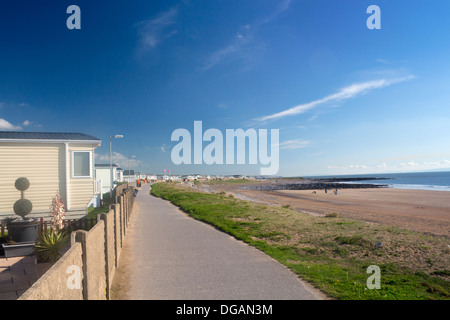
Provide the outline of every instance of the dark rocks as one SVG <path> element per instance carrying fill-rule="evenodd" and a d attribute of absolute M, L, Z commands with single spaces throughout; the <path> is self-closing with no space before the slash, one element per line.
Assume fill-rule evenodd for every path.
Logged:
<path fill-rule="evenodd" d="M 384 188 L 388 185 L 369 184 L 363 183 L 347 183 L 331 182 L 323 181 L 329 179 L 318 179 L 296 183 L 282 183 L 268 184 L 245 186 L 241 187 L 241 189 L 256 190 L 264 191 L 287 190 L 320 190 L 351 189 L 374 188 Z M 331 179 L 332 181 L 337 180 L 344 182 L 349 180 L 339 179 Z M 350 180 L 353 181 L 359 181 L 357 180 Z M 365 177 L 364 180 L 368 180 Z M 351 178 L 354 179 L 359 179 L 357 178 Z M 363 180 L 362 178 L 358 180 Z"/>

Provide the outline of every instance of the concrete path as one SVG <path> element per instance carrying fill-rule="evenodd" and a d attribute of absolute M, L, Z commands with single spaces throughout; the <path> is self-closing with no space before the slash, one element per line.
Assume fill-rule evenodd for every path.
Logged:
<path fill-rule="evenodd" d="M 325 298 L 321 294 L 311 288 L 285 267 L 255 248 L 251 247 L 208 225 L 191 218 L 167 201 L 149 195 L 150 186 L 146 185 L 140 190 L 137 196 L 131 223 L 120 258 L 120 264 L 115 276 L 112 288 L 112 299 L 121 299 L 200 300 L 296 300 L 305 299 L 312 300 Z"/>

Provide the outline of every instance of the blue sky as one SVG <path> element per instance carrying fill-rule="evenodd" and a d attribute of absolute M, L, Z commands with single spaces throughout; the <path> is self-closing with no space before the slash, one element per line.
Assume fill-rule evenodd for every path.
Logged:
<path fill-rule="evenodd" d="M 193 131 L 194 120 L 202 121 L 204 129 L 280 129 L 280 175 L 329 175 L 450 169 L 450 36 L 449 1 L 433 1 L 432 5 L 425 1 L 303 0 L 144 1 L 18 0 L 0 2 L 0 130 L 82 132 L 99 137 L 104 143 L 96 150 L 98 163 L 108 163 L 109 135 L 122 134 L 124 138 L 113 141 L 114 161 L 123 166 L 154 173 L 170 168 L 173 173 L 259 174 L 260 165 L 173 165 L 170 152 L 176 143 L 171 141 L 171 134 L 177 127 Z M 70 30 L 66 27 L 67 7 L 74 4 L 81 8 L 81 30 Z M 381 10 L 381 30 L 369 30 L 366 25 L 368 5 L 377 4 Z"/>

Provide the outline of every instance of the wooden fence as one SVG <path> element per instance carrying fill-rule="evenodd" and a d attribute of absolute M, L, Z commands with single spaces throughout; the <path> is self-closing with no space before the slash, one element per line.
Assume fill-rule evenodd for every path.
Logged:
<path fill-rule="evenodd" d="M 81 230 L 89 231 L 96 224 L 97 220 L 98 219 L 92 218 L 94 219 L 87 219 L 81 218 L 83 219 L 68 219 L 63 221 L 63 230 L 68 231 L 66 232 L 70 233 L 74 231 Z M 51 225 L 50 221 L 44 221 L 42 217 L 40 218 L 39 233 L 39 237 L 43 232 L 47 232 L 51 229 Z"/>
<path fill-rule="evenodd" d="M 67 219 L 63 221 L 64 229 L 70 233 L 74 231 L 81 230 L 89 231 L 97 223 L 97 219 L 87 219 L 81 218 L 83 219 Z M 51 229 L 51 225 L 50 221 L 44 221 L 43 217 L 40 218 L 38 232 L 39 236 L 44 232 L 46 232 Z M 4 237 L 7 229 L 6 222 L 2 222 L 0 228 L 0 237 Z"/>
<path fill-rule="evenodd" d="M 0 237 L 4 237 L 5 233 L 6 226 L 6 222 L 1 222 L 0 231 Z"/>

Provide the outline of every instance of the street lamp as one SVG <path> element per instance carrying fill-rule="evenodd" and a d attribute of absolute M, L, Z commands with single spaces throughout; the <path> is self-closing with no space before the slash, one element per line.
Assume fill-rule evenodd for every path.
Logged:
<path fill-rule="evenodd" d="M 112 200 L 112 196 L 113 180 L 112 162 L 112 138 L 118 139 L 123 138 L 123 135 L 113 135 L 115 136 L 110 136 L 110 158 L 109 156 L 110 164 L 110 197 Z"/>

